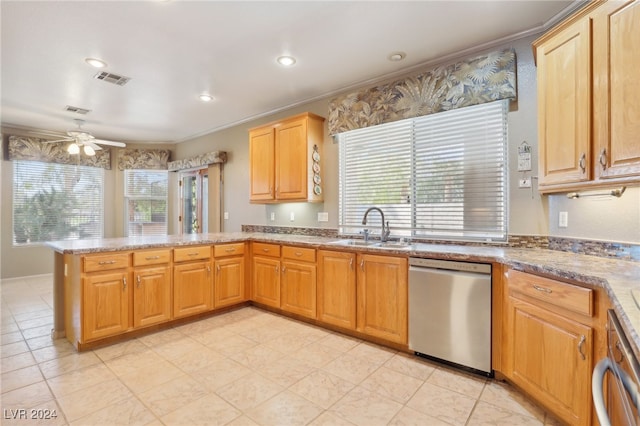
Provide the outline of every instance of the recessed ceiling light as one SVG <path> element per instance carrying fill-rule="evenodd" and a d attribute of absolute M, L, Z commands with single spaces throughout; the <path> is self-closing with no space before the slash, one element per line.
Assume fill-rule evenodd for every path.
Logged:
<path fill-rule="evenodd" d="M 87 58 L 86 57 L 85 62 L 92 66 L 96 68 L 103 68 L 107 66 L 107 63 L 99 59 L 93 58 Z"/>
<path fill-rule="evenodd" d="M 292 66 L 296 63 L 296 59 L 294 57 L 290 56 L 281 56 L 277 58 L 277 62 L 281 65 L 287 67 Z"/>
<path fill-rule="evenodd" d="M 200 100 L 204 102 L 209 102 L 213 100 L 213 97 L 211 95 L 204 93 L 206 94 L 203 94 L 199 95 Z"/>
<path fill-rule="evenodd" d="M 394 52 L 390 54 L 389 54 L 387 58 L 389 61 L 398 62 L 396 61 L 401 61 L 406 58 L 406 53 L 402 52 Z"/>

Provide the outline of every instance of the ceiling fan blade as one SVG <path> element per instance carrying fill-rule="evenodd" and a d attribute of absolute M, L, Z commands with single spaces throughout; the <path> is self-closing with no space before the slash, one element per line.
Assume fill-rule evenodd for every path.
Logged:
<path fill-rule="evenodd" d="M 82 144 L 89 146 L 95 150 L 101 150 L 102 148 L 98 145 L 91 141 L 86 141 Z"/>
<path fill-rule="evenodd" d="M 36 136 L 53 137 L 67 137 L 67 136 L 66 132 L 61 132 L 42 130 L 29 130 L 25 133 Z"/>
<path fill-rule="evenodd" d="M 46 144 L 53 143 L 67 142 L 71 142 L 75 140 L 71 138 L 65 138 L 67 139 L 51 140 L 44 140 L 40 143 Z"/>
<path fill-rule="evenodd" d="M 126 144 L 121 142 L 105 140 L 97 139 L 93 139 L 93 141 L 92 142 L 103 145 L 105 145 L 117 147 L 126 147 Z"/>

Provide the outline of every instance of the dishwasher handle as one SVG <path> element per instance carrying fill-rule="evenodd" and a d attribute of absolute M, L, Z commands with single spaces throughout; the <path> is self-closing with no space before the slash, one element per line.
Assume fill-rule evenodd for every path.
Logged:
<path fill-rule="evenodd" d="M 611 359 L 607 357 L 600 360 L 594 369 L 592 377 L 592 392 L 593 400 L 598 420 L 601 426 L 611 426 L 611 424 L 605 404 L 603 390 L 603 384 L 606 373 L 609 369 L 617 377 L 619 377 L 626 391 L 629 395 L 635 407 L 638 408 L 639 404 L 639 395 L 638 388 L 631 377 L 623 370 L 619 368 Z"/>

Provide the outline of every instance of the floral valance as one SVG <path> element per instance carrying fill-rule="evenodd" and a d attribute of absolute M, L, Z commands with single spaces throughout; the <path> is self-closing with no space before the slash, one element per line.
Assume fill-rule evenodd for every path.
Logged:
<path fill-rule="evenodd" d="M 364 90 L 340 96 L 330 101 L 328 127 L 331 135 L 351 130 L 439 112 L 503 99 L 516 98 L 516 55 L 512 48 L 483 55 L 446 66 L 438 67 L 430 71 Z"/>
<path fill-rule="evenodd" d="M 111 170 L 111 152 L 110 148 L 105 148 L 96 151 L 95 156 L 89 156 L 82 154 L 77 154 L 73 155 L 68 153 L 66 147 L 66 143 L 45 143 L 47 140 L 37 138 L 17 136 L 9 136 L 8 145 L 8 160 L 25 160 L 54 163 L 63 164 L 70 164 L 103 168 L 104 169 Z"/>
<path fill-rule="evenodd" d="M 226 163 L 227 159 L 227 153 L 223 151 L 216 151 L 203 154 L 190 158 L 169 162 L 168 167 L 169 171 L 176 171 L 196 168 L 218 163 Z"/>
<path fill-rule="evenodd" d="M 127 149 L 120 150 L 118 158 L 118 170 L 135 169 L 162 170 L 168 170 L 168 162 L 170 155 L 170 150 L 152 149 Z"/>

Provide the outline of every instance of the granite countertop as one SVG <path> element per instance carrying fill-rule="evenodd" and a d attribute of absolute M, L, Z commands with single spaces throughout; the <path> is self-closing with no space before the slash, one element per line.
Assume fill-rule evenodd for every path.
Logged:
<path fill-rule="evenodd" d="M 615 310 L 634 348 L 636 355 L 640 357 L 640 309 L 631 291 L 637 291 L 640 297 L 640 262 L 620 260 L 553 250 L 500 247 L 494 246 L 448 245 L 416 243 L 404 248 L 392 248 L 353 246 L 335 244 L 341 238 L 332 238 L 301 235 L 235 232 L 233 233 L 220 233 L 119 238 L 48 242 L 49 247 L 62 254 L 80 254 L 203 244 L 211 244 L 242 241 L 255 241 L 308 246 L 317 248 L 350 250 L 462 261 L 487 262 L 498 262 L 521 271 L 548 275 L 562 279 L 568 279 L 604 288 L 612 301 Z"/>

